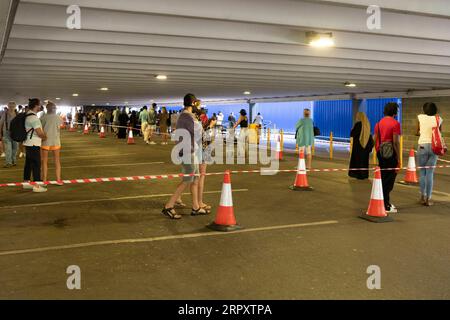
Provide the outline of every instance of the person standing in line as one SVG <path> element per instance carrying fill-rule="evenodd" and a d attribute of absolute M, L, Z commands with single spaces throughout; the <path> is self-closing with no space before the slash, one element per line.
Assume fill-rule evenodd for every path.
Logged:
<path fill-rule="evenodd" d="M 23 144 L 24 143 L 18 143 L 18 147 L 19 153 L 18 158 L 20 159 L 24 157 L 25 155 L 25 150 Z M 26 113 L 27 111 L 27 106 L 23 107 L 22 105 L 19 105 L 17 114 Z"/>
<path fill-rule="evenodd" d="M 5 159 L 5 163 L 4 168 L 8 168 L 16 166 L 16 158 L 18 146 L 18 143 L 11 138 L 10 133 L 10 128 L 11 122 L 16 116 L 16 102 L 9 102 L 5 111 L 2 116 L 0 120 L 0 141 L 4 144 Z"/>
<path fill-rule="evenodd" d="M 183 158 L 185 152 L 189 153 L 189 161 L 181 163 L 182 169 L 182 174 L 185 175 L 172 196 L 165 205 L 161 213 L 171 219 L 181 219 L 182 216 L 177 213 L 174 208 L 176 203 L 180 198 L 185 189 L 190 186 L 192 198 L 192 207 L 191 216 L 205 215 L 209 213 L 206 210 L 200 207 L 198 198 L 199 174 L 199 164 L 201 161 L 198 154 L 201 147 L 202 133 L 203 129 L 196 117 L 199 111 L 197 106 L 198 101 L 194 94 L 187 94 L 184 98 L 184 110 L 179 117 L 177 124 L 177 130 L 180 129 L 186 130 L 189 134 L 190 144 L 189 150 L 183 149 L 179 152 L 179 157 Z M 184 143 L 181 141 L 177 143 Z"/>
<path fill-rule="evenodd" d="M 434 181 L 434 172 L 438 157 L 432 150 L 432 142 L 433 128 L 439 127 L 439 129 L 442 133 L 442 127 L 443 119 L 438 114 L 438 109 L 435 103 L 431 102 L 423 104 L 423 114 L 418 115 L 417 130 L 418 137 L 419 135 L 417 157 L 418 155 L 418 163 L 420 167 L 432 167 L 430 168 L 420 168 L 420 187 L 421 195 L 420 204 L 427 206 L 432 206 L 433 202 L 431 201 Z"/>
<path fill-rule="evenodd" d="M 365 113 L 359 111 L 356 116 L 356 120 L 354 125 L 351 131 L 351 137 L 353 142 L 352 146 L 350 163 L 348 175 L 351 177 L 361 180 L 368 179 L 369 175 L 369 162 L 370 154 L 374 146 L 373 139 L 371 134 L 371 130 L 370 123 Z M 362 170 L 356 170 L 358 169 L 364 169 Z"/>
<path fill-rule="evenodd" d="M 118 117 L 119 121 L 119 125 L 117 137 L 119 138 L 117 139 L 127 139 L 127 131 L 129 119 L 128 115 L 125 108 L 123 108 Z"/>
<path fill-rule="evenodd" d="M 168 127 L 169 115 L 167 111 L 166 107 L 163 107 L 161 111 L 161 113 L 159 117 L 159 122 L 160 132 L 163 141 L 160 143 L 163 145 L 167 145 L 168 143 Z"/>
<path fill-rule="evenodd" d="M 147 106 L 144 106 L 141 111 L 139 115 L 139 120 L 141 124 L 141 131 L 144 139 L 144 143 L 149 144 L 149 134 L 148 125 L 149 127 L 148 118 L 149 114 L 147 110 L 148 109 Z"/>
<path fill-rule="evenodd" d="M 132 110 L 129 119 L 129 126 L 132 130 L 133 132 L 133 136 L 135 136 L 139 135 L 140 129 L 139 131 L 138 124 L 138 119 L 137 112 L 134 110 Z"/>
<path fill-rule="evenodd" d="M 228 123 L 229 123 L 228 127 L 231 129 L 233 128 L 236 122 L 236 119 L 233 112 L 232 111 L 228 117 Z"/>
<path fill-rule="evenodd" d="M 175 111 L 172 113 L 171 120 L 171 132 L 173 133 L 176 129 L 176 125 L 179 117 L 179 113 Z"/>
<path fill-rule="evenodd" d="M 388 213 L 397 213 L 398 211 L 396 207 L 390 202 L 390 194 L 393 190 L 398 170 L 393 170 L 393 168 L 399 168 L 401 124 L 395 119 L 398 113 L 399 107 L 397 103 L 391 102 L 386 104 L 384 111 L 385 117 L 376 124 L 374 132 L 374 140 L 376 144 L 376 150 L 380 168 L 382 169 L 381 174 L 385 208 Z"/>
<path fill-rule="evenodd" d="M 37 114 L 41 109 L 41 104 L 40 99 L 29 99 L 29 104 L 27 114 L 25 121 L 25 129 L 27 133 L 27 137 L 23 144 L 25 147 L 26 156 L 24 170 L 24 182 L 28 184 L 31 180 L 31 175 L 33 175 L 34 182 L 38 183 L 42 182 L 41 175 L 41 146 L 43 141 L 47 139 L 45 132 L 43 131 L 41 122 L 37 115 Z M 39 184 L 35 185 L 26 184 L 22 187 L 25 189 L 32 189 L 34 192 L 39 193 L 46 192 L 47 188 Z"/>
<path fill-rule="evenodd" d="M 241 109 L 240 112 L 240 116 L 238 120 L 233 127 L 233 132 L 239 125 L 240 127 L 239 137 L 240 143 L 238 143 L 238 157 L 245 157 L 246 152 L 248 143 L 248 125 L 249 123 L 246 111 L 245 109 Z"/>
<path fill-rule="evenodd" d="M 117 136 L 119 132 L 118 128 L 119 124 L 119 121 L 120 111 L 118 107 L 113 111 L 112 115 L 113 119 L 113 131 Z"/>
<path fill-rule="evenodd" d="M 223 111 L 219 111 L 219 112 L 216 117 L 217 120 L 216 121 L 217 134 L 221 134 L 222 132 L 224 116 L 222 112 Z"/>
<path fill-rule="evenodd" d="M 62 186 L 63 184 L 61 176 L 61 168 L 60 153 L 61 147 L 60 134 L 60 130 L 61 120 L 56 113 L 56 106 L 53 102 L 49 101 L 46 106 L 47 113 L 41 117 L 41 122 L 43 130 L 48 139 L 42 142 L 41 151 L 42 171 L 43 181 L 47 181 L 48 175 L 48 155 L 52 151 L 55 164 L 55 169 L 57 185 Z"/>
<path fill-rule="evenodd" d="M 149 122 L 148 129 L 148 144 L 153 145 L 157 144 L 152 140 L 154 132 L 156 131 L 157 117 L 156 109 L 158 104 L 154 103 L 153 102 L 152 106 L 148 112 L 148 124 Z"/>
<path fill-rule="evenodd" d="M 106 134 L 106 114 L 104 108 L 103 111 L 102 109 L 98 115 L 99 130 L 101 133 L 101 128 L 103 127 Z"/>
<path fill-rule="evenodd" d="M 217 119 L 212 116 L 203 126 L 202 152 L 202 161 L 199 167 L 199 172 L 200 174 L 198 191 L 199 199 L 198 198 L 199 206 L 209 213 L 210 213 L 212 208 L 211 206 L 203 202 L 204 186 L 206 178 L 207 165 L 213 162 L 212 155 L 212 151 L 210 146 L 214 139 L 214 127 L 215 129 Z"/>
<path fill-rule="evenodd" d="M 296 142 L 299 148 L 299 151 L 303 153 L 306 157 L 307 161 L 306 165 L 308 170 L 312 168 L 312 147 L 314 144 L 314 126 L 313 122 L 311 118 L 311 113 L 310 109 L 304 109 L 303 118 L 298 121 L 296 125 Z"/>

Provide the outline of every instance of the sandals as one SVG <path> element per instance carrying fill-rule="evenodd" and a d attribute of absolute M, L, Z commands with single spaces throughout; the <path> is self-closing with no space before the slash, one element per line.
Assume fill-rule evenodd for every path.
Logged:
<path fill-rule="evenodd" d="M 174 209 L 175 208 L 163 208 L 162 213 L 164 215 L 171 219 L 177 220 L 182 218 L 182 216 L 176 213 Z"/>
<path fill-rule="evenodd" d="M 186 207 L 187 205 L 181 201 L 176 201 L 175 204 L 175 208 L 181 209 Z"/>
<path fill-rule="evenodd" d="M 206 204 L 200 207 L 205 210 L 208 214 L 211 212 L 212 207 L 209 205 Z"/>
<path fill-rule="evenodd" d="M 191 216 L 197 216 L 204 215 L 208 215 L 209 213 L 208 211 L 201 207 L 200 208 L 196 210 L 192 209 L 191 214 Z"/>

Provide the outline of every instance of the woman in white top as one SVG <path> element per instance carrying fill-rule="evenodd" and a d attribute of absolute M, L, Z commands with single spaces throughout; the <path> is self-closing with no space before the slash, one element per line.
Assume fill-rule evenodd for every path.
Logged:
<path fill-rule="evenodd" d="M 55 164 L 57 185 L 63 185 L 61 177 L 61 171 L 60 152 L 61 148 L 60 135 L 60 128 L 62 121 L 60 117 L 56 113 L 56 106 L 53 102 L 49 101 L 46 106 L 47 113 L 41 117 L 42 127 L 48 139 L 42 142 L 41 150 L 42 172 L 44 181 L 47 181 L 48 173 L 48 155 L 50 151 L 53 153 Z"/>
<path fill-rule="evenodd" d="M 435 103 L 430 102 L 424 104 L 423 109 L 424 114 L 418 115 L 417 135 L 419 136 L 417 157 L 418 155 L 418 162 L 420 167 L 432 167 L 436 166 L 438 157 L 432 150 L 431 144 L 432 142 L 432 134 L 433 128 L 439 126 L 440 130 L 442 130 L 442 123 L 443 121 L 441 117 L 437 115 L 437 107 Z M 420 169 L 420 176 L 421 204 L 428 206 L 432 205 L 431 199 L 433 187 L 433 182 L 434 168 L 429 168 L 425 169 Z"/>

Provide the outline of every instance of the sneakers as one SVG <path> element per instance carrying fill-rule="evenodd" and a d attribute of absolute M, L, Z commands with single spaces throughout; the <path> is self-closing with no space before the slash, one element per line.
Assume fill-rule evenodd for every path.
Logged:
<path fill-rule="evenodd" d="M 147 144 L 154 145 L 155 145 L 157 144 L 153 141 L 151 141 Z"/>
<path fill-rule="evenodd" d="M 385 211 L 388 213 L 398 213 L 398 211 L 396 207 L 392 204 L 390 204 L 390 209 Z"/>
<path fill-rule="evenodd" d="M 25 184 L 24 186 L 23 184 L 23 189 L 26 190 L 31 190 L 35 187 L 33 185 L 29 184 Z"/>
<path fill-rule="evenodd" d="M 32 190 L 34 191 L 32 192 L 38 193 L 42 193 L 47 192 L 47 188 L 46 188 L 42 186 L 38 185 L 39 186 L 34 186 Z"/>

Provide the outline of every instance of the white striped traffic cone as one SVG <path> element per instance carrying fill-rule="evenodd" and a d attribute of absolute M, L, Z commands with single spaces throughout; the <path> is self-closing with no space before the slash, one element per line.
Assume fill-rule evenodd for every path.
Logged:
<path fill-rule="evenodd" d="M 307 178 L 306 164 L 305 163 L 304 154 L 303 150 L 299 152 L 299 157 L 298 168 L 296 178 L 293 186 L 290 187 L 291 190 L 298 191 L 311 191 L 314 189 L 313 188 L 309 186 Z"/>
<path fill-rule="evenodd" d="M 100 130 L 100 132 L 99 137 L 102 138 L 106 138 L 104 126 L 102 126 Z"/>
<path fill-rule="evenodd" d="M 386 213 L 384 202 L 382 183 L 381 176 L 381 171 L 379 167 L 376 167 L 374 175 L 373 185 L 372 188 L 371 197 L 368 209 L 365 214 L 360 215 L 360 217 L 366 220 L 373 222 L 390 222 L 394 220 Z"/>
<path fill-rule="evenodd" d="M 276 145 L 276 160 L 282 160 L 283 158 L 283 153 L 281 149 L 281 137 L 279 134 L 278 137 Z"/>
<path fill-rule="evenodd" d="M 85 134 L 85 135 L 89 134 L 89 127 L 87 123 L 84 128 L 83 134 Z"/>
<path fill-rule="evenodd" d="M 135 144 L 133 133 L 133 132 L 132 128 L 129 128 L 129 131 L 127 143 L 128 145 L 132 145 Z"/>
<path fill-rule="evenodd" d="M 74 124 L 72 121 L 70 127 L 69 132 L 75 132 L 76 130 L 74 126 Z"/>
<path fill-rule="evenodd" d="M 409 155 L 408 164 L 404 180 L 399 182 L 399 183 L 409 185 L 418 185 L 419 181 L 418 181 L 416 165 L 415 160 L 415 154 L 414 149 L 411 149 Z"/>
<path fill-rule="evenodd" d="M 238 230 L 242 228 L 241 226 L 237 225 L 234 213 L 232 195 L 231 181 L 230 172 L 226 170 L 224 177 L 221 195 L 220 204 L 217 212 L 215 221 L 211 223 L 208 227 L 213 230 L 226 232 L 230 231 L 234 231 Z"/>

